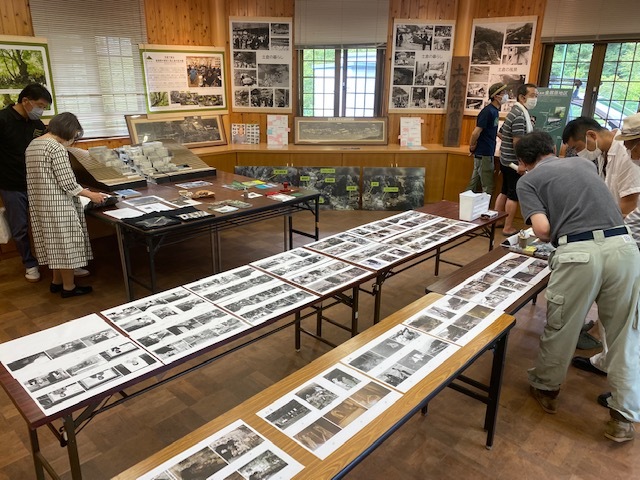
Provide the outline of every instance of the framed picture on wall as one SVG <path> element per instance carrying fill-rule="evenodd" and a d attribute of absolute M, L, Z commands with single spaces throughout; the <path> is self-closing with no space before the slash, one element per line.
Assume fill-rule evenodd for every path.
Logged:
<path fill-rule="evenodd" d="M 253 112 L 288 113 L 292 111 L 291 97 L 292 87 L 292 52 L 293 48 L 292 35 L 292 19 L 283 17 L 262 18 L 230 17 L 231 85 L 233 110 L 237 112 Z"/>
<path fill-rule="evenodd" d="M 390 84 L 389 111 L 396 112 L 442 113 L 446 107 L 448 95 L 454 36 L 454 21 L 423 21 L 394 19 L 394 39 L 392 55 L 392 64 Z"/>
<path fill-rule="evenodd" d="M 225 65 L 224 52 L 214 47 L 200 46 L 170 46 L 141 44 L 139 47 L 143 69 L 148 113 L 191 112 L 203 110 L 213 110 L 226 114 L 227 106 L 226 102 Z"/>
<path fill-rule="evenodd" d="M 473 23 L 470 48 L 470 61 L 468 81 L 465 102 L 465 115 L 476 115 L 489 103 L 488 94 L 489 87 L 493 84 L 500 82 L 508 85 L 506 91 L 511 99 L 501 109 L 501 114 L 506 115 L 517 101 L 516 93 L 519 86 L 529 81 L 530 67 L 537 23 L 537 16 L 528 17 L 505 17 L 474 19 Z"/>
<path fill-rule="evenodd" d="M 355 117 L 295 117 L 295 144 L 354 145 L 387 145 L 387 117 L 381 117 L 375 118 Z"/>
<path fill-rule="evenodd" d="M 3 99 L 0 109 L 17 102 L 18 97 L 23 88 L 31 83 L 39 83 L 46 87 L 53 97 L 53 101 L 48 109 L 44 111 L 44 117 L 50 117 L 56 114 L 56 104 L 49 57 L 47 39 L 36 37 L 6 36 L 0 34 L 0 95 Z"/>
<path fill-rule="evenodd" d="M 128 128 L 132 143 L 135 144 L 165 139 L 173 140 L 189 148 L 222 145 L 227 144 L 223 124 L 219 115 L 211 114 L 202 114 L 189 116 L 181 115 L 125 115 Z"/>

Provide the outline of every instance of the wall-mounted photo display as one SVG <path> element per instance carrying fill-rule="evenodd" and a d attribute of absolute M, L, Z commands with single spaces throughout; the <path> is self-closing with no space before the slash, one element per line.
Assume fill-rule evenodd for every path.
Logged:
<path fill-rule="evenodd" d="M 295 144 L 351 145 L 387 145 L 387 117 L 295 117 Z"/>
<path fill-rule="evenodd" d="M 489 88 L 493 84 L 499 82 L 508 84 L 507 92 L 510 98 L 509 102 L 502 107 L 502 113 L 508 113 L 516 100 L 516 93 L 518 86 L 528 82 L 537 21 L 537 16 L 529 17 L 506 17 L 486 19 L 475 19 L 473 23 L 470 50 L 470 69 L 465 104 L 465 114 L 475 115 L 490 101 L 487 97 Z"/>
<path fill-rule="evenodd" d="M 49 117 L 56 114 L 55 96 L 49 59 L 48 47 L 46 38 L 34 37 L 6 36 L 0 35 L 0 94 L 2 98 L 1 108 L 16 103 L 21 90 L 30 83 L 40 83 L 48 89 L 54 99 L 52 103 L 42 116 Z"/>
<path fill-rule="evenodd" d="M 249 21 L 243 17 L 231 17 L 230 24 L 231 75 L 233 101 L 233 110 L 239 112 L 261 111 L 276 112 L 291 112 L 292 68 L 292 18 L 254 18 Z"/>
<path fill-rule="evenodd" d="M 394 22 L 394 39 L 392 57 L 392 67 L 389 106 L 389 112 L 402 112 L 441 113 L 446 108 L 453 44 L 454 22 L 443 21 L 433 22 L 424 22 L 413 20 L 396 20 Z"/>
<path fill-rule="evenodd" d="M 214 47 L 172 46 L 141 44 L 139 47 L 141 56 L 146 92 L 148 113 L 155 113 L 177 111 L 216 110 L 226 113 L 227 108 L 225 92 L 224 51 Z"/>
<path fill-rule="evenodd" d="M 219 115 L 210 113 L 208 114 L 187 116 L 183 115 L 125 115 L 125 117 L 131 140 L 133 144 L 169 139 L 179 143 L 189 148 L 222 145 L 226 144 L 224 128 Z"/>

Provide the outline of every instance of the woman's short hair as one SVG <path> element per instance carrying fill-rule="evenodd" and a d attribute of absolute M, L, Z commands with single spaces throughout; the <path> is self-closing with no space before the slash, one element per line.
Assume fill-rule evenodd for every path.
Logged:
<path fill-rule="evenodd" d="M 82 137 L 83 133 L 83 130 L 76 116 L 69 112 L 63 112 L 53 117 L 48 124 L 48 131 L 66 141 L 72 140 L 76 140 Z"/>

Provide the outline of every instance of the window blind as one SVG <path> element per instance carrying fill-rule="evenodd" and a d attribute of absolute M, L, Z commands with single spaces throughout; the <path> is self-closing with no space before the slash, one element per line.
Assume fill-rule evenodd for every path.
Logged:
<path fill-rule="evenodd" d="M 638 8 L 638 0 L 547 0 L 541 37 L 543 43 L 563 43 L 605 40 L 635 40 L 640 39 L 640 8 Z"/>
<path fill-rule="evenodd" d="M 145 112 L 144 87 L 138 44 L 146 42 L 146 32 L 143 0 L 29 0 L 35 35 L 47 38 L 58 112 L 68 111 L 77 115 L 85 131 L 85 137 L 99 137 L 128 135 L 124 114 Z"/>
<path fill-rule="evenodd" d="M 389 26 L 389 0 L 296 0 L 294 18 L 295 47 L 299 49 L 314 47 L 333 47 L 337 48 L 352 47 L 380 47 L 386 45 Z"/>

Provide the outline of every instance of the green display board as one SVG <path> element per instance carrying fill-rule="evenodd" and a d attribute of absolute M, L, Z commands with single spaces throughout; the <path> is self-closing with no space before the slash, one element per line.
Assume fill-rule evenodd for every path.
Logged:
<path fill-rule="evenodd" d="M 562 144 L 562 134 L 568 120 L 571 98 L 573 90 L 569 89 L 538 88 L 538 101 L 536 107 L 529 112 L 531 117 L 535 122 L 534 130 L 540 130 L 549 133 L 555 141 L 557 152 L 560 152 L 560 148 Z"/>

